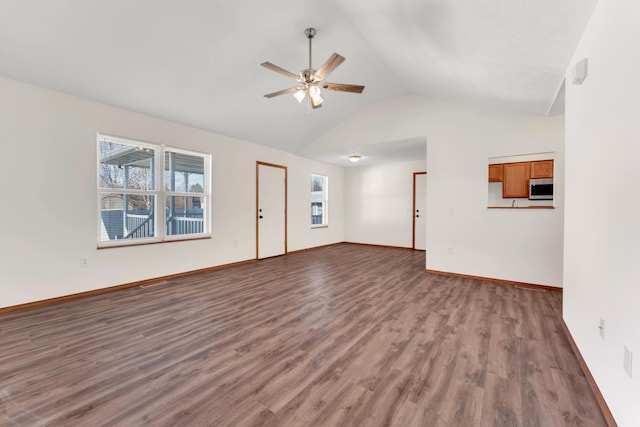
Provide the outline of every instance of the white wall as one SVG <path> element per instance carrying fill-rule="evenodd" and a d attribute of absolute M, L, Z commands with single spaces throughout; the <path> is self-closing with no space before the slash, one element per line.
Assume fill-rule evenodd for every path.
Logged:
<path fill-rule="evenodd" d="M 250 143 L 31 86 L 0 77 L 0 136 L 3 164 L 0 173 L 2 204 L 0 211 L 1 240 L 0 249 L 0 308 L 182 272 L 255 258 L 255 160 L 289 166 L 289 251 L 343 241 L 343 169 Z M 96 132 L 211 153 L 213 158 L 212 186 L 213 212 L 213 239 L 97 250 Z M 330 176 L 331 225 L 327 228 L 310 229 L 310 176 L 311 172 Z M 80 257 L 88 257 L 88 268 L 80 268 Z"/>
<path fill-rule="evenodd" d="M 566 185 L 564 318 L 609 407 L 620 426 L 639 426 L 640 422 L 640 218 L 637 199 L 640 188 L 638 168 L 640 156 L 640 109 L 638 105 L 640 93 L 640 4 L 637 0 L 608 0 L 599 2 L 570 64 L 567 75 L 566 112 Z M 582 85 L 571 85 L 574 64 L 586 57 L 589 61 L 589 75 Z M 634 352 L 633 378 L 628 378 L 623 369 L 623 349 L 625 345 Z M 605 339 L 599 338 L 599 318 L 605 319 Z"/>
<path fill-rule="evenodd" d="M 424 136 L 427 141 L 427 269 L 561 287 L 562 283 L 564 147 L 564 118 L 560 116 L 549 118 L 496 110 L 481 109 L 450 102 L 436 101 L 414 96 L 393 99 L 362 109 L 305 149 L 305 153 L 335 149 L 340 145 L 366 142 L 370 144 Z M 529 154 L 542 152 L 555 152 L 556 194 L 555 209 L 535 210 L 517 210 L 487 209 L 487 166 L 489 157 Z M 453 247 L 453 254 L 448 254 L 448 247 Z M 347 178 L 347 189 L 352 185 Z"/>
<path fill-rule="evenodd" d="M 412 248 L 413 218 L 413 173 L 425 171 L 426 165 L 426 159 L 417 161 L 394 163 L 364 167 L 355 167 L 347 168 L 345 172 L 345 240 L 351 242 Z"/>

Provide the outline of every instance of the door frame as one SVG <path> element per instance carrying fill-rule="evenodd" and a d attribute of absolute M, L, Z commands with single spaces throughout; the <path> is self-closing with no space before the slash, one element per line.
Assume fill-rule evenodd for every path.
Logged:
<path fill-rule="evenodd" d="M 284 170 L 284 244 L 284 254 L 288 254 L 288 236 L 287 232 L 288 226 L 287 210 L 288 206 L 288 166 L 259 161 L 256 161 L 256 185 L 255 190 L 256 194 L 255 211 L 255 222 L 256 226 L 255 230 L 256 234 L 256 255 L 255 259 L 259 261 L 259 172 L 260 166 L 279 168 Z"/>
<path fill-rule="evenodd" d="M 416 221 L 416 180 L 418 175 L 425 175 L 427 174 L 426 170 L 421 172 L 413 172 L 413 198 L 412 221 L 412 249 L 416 250 L 415 249 L 415 243 Z"/>

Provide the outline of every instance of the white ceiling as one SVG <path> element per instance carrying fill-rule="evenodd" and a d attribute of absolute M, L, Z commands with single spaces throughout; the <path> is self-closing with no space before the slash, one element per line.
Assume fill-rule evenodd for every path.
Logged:
<path fill-rule="evenodd" d="M 363 106 L 409 94 L 444 97 L 526 111 L 542 115 L 549 113 L 561 85 L 567 65 L 597 0 L 325 0 L 320 2 L 307 0 L 191 0 L 182 2 L 162 0 L 0 0 L 0 75 L 295 153 Z M 324 91 L 324 107 L 310 113 L 289 94 L 267 100 L 261 95 L 292 86 L 293 80 L 258 65 L 266 60 L 295 73 L 307 67 L 308 55 L 304 29 L 311 26 L 318 30 L 313 42 L 314 67 L 318 67 L 335 51 L 348 58 L 326 81 L 366 85 L 363 95 Z M 416 141 L 402 142 L 411 149 Z"/>
<path fill-rule="evenodd" d="M 307 155 L 319 161 L 345 167 L 353 167 L 378 165 L 387 163 L 404 162 L 423 159 L 426 159 L 426 138 L 422 137 L 416 137 L 416 138 L 355 145 L 346 144 L 339 148 L 325 150 L 312 153 Z M 360 156 L 360 160 L 356 163 L 349 162 L 349 156 L 354 155 Z"/>

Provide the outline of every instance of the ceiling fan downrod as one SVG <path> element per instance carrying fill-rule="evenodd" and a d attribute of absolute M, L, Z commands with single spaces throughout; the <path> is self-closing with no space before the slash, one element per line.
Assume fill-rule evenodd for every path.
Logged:
<path fill-rule="evenodd" d="M 305 30 L 305 34 L 308 39 L 309 47 L 309 67 L 308 67 L 311 71 L 312 67 L 312 40 L 315 35 L 316 35 L 316 31 L 314 28 L 310 27 Z"/>

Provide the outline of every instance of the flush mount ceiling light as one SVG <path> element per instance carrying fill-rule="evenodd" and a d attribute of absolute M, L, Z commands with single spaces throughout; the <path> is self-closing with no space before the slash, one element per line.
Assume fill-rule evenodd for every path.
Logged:
<path fill-rule="evenodd" d="M 352 155 L 348 157 L 349 161 L 353 163 L 357 163 L 361 158 L 361 156 L 357 155 Z"/>
<path fill-rule="evenodd" d="M 302 85 L 293 87 L 264 95 L 266 98 L 270 98 L 288 93 L 292 93 L 300 104 L 306 97 L 309 101 L 309 106 L 314 109 L 322 107 L 323 99 L 321 96 L 321 88 L 329 90 L 356 93 L 362 93 L 364 86 L 347 84 L 333 83 L 321 83 L 327 76 L 346 59 L 340 55 L 334 52 L 329 59 L 317 70 L 312 68 L 312 39 L 316 33 L 315 28 L 306 28 L 305 34 L 309 42 L 309 67 L 303 70 L 297 75 L 269 62 L 265 62 L 260 65 L 294 79 Z"/>

